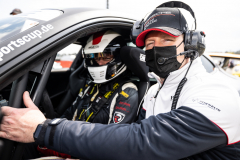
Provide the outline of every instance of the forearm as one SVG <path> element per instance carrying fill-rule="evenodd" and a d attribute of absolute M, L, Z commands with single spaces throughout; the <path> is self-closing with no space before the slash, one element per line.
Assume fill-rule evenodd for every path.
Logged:
<path fill-rule="evenodd" d="M 78 157 L 92 159 L 137 159 L 141 160 L 148 159 L 178 159 L 190 156 L 204 151 L 216 146 L 227 143 L 226 135 L 215 125 L 205 117 L 191 109 L 190 110 L 185 108 L 165 114 L 160 114 L 156 116 L 152 116 L 138 124 L 135 123 L 131 124 L 112 124 L 108 125 L 96 124 L 92 124 L 85 122 L 76 122 L 64 120 L 56 126 L 55 131 L 51 132 L 53 136 L 50 135 L 50 130 L 54 130 L 49 127 L 45 138 L 46 146 L 57 151 L 69 154 Z"/>

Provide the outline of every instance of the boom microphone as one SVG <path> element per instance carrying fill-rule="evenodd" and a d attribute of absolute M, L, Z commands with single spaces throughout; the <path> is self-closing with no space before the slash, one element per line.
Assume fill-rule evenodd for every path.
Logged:
<path fill-rule="evenodd" d="M 170 59 L 174 58 L 181 55 L 185 55 L 185 58 L 190 58 L 192 60 L 196 59 L 199 55 L 199 53 L 197 51 L 193 50 L 190 50 L 182 52 L 179 54 L 168 58 L 162 57 L 158 58 L 157 61 L 158 64 L 161 65 L 163 64 Z"/>

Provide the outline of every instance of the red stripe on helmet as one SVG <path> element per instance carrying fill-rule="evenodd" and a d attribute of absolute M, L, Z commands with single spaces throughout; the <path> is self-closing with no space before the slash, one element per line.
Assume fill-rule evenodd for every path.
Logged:
<path fill-rule="evenodd" d="M 100 32 L 93 34 L 93 38 L 92 45 L 95 45 L 101 42 L 101 40 L 105 32 L 104 30 L 104 32 Z"/>

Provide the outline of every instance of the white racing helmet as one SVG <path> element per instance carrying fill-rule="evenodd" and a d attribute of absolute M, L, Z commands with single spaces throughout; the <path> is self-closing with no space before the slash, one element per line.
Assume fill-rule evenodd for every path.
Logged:
<path fill-rule="evenodd" d="M 111 30 L 100 32 L 99 32 L 92 35 L 88 40 L 86 45 L 84 49 L 83 56 L 85 59 L 85 64 L 94 83 L 103 83 L 111 80 L 115 78 L 125 71 L 127 67 L 122 62 L 120 58 L 120 48 L 126 45 L 126 44 L 120 34 L 117 33 Z M 111 59 L 111 61 L 104 65 L 100 65 L 95 61 L 100 59 L 105 60 L 107 61 Z"/>

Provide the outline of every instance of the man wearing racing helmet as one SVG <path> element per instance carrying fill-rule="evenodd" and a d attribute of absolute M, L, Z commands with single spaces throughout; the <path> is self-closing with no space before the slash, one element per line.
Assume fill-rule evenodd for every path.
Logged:
<path fill-rule="evenodd" d="M 16 134 L 12 134 L 10 139 L 25 142 L 32 142 L 34 140 L 31 134 L 35 131 L 40 122 L 44 121 L 47 129 L 41 129 L 40 131 L 48 131 L 43 138 L 35 138 L 36 141 L 40 142 L 44 140 L 44 144 L 59 151 L 67 153 L 72 153 L 77 157 L 82 157 L 90 159 L 114 159 L 118 160 L 127 159 L 136 159 L 140 160 L 151 159 L 162 159 L 166 160 L 173 159 L 209 160 L 222 159 L 239 159 L 240 147 L 240 104 L 238 92 L 233 88 L 224 83 L 207 73 L 200 60 L 191 50 L 184 50 L 183 45 L 189 45 L 186 43 L 182 43 L 183 37 L 187 30 L 183 28 L 186 24 L 183 16 L 179 10 L 175 8 L 164 7 L 160 8 L 156 8 L 148 18 L 142 22 L 146 26 L 136 40 L 137 46 L 146 46 L 146 63 L 155 74 L 150 74 L 150 76 L 155 77 L 159 83 L 151 87 L 145 97 L 143 107 L 146 111 L 145 119 L 141 120 L 139 123 L 114 125 L 92 124 L 84 122 L 73 122 L 62 119 L 46 120 L 39 110 L 34 114 L 38 116 L 37 122 L 32 123 L 35 127 L 32 128 L 27 140 L 25 140 L 20 128 Z M 20 125 L 17 121 L 17 118 L 23 118 L 27 121 L 20 113 L 20 109 L 5 108 L 3 111 L 8 115 L 12 111 L 19 112 L 18 117 L 9 118 L 9 121 L 14 119 L 15 124 L 11 126 L 15 128 Z M 24 102 L 33 112 L 36 107 L 26 92 L 24 95 Z M 0 134 L 1 137 L 8 137 L 3 135 L 9 132 L 6 128 L 4 133 Z M 27 110 L 23 113 L 30 115 Z"/>
<path fill-rule="evenodd" d="M 126 70 L 127 68 L 120 58 L 120 48 L 126 45 L 126 44 L 121 35 L 111 30 L 100 32 L 94 34 L 90 36 L 85 47 L 84 46 L 83 56 L 85 60 L 85 66 L 88 70 L 90 78 L 86 80 L 86 83 L 83 88 L 81 88 L 78 96 L 71 107 L 70 106 L 60 118 L 66 118 L 69 120 L 80 121 L 84 121 L 94 123 L 98 123 L 107 124 L 114 123 L 118 124 L 125 123 L 131 123 L 136 120 L 137 113 L 138 109 L 138 94 L 136 85 L 130 82 L 129 81 L 128 76 L 130 73 Z M 66 158 L 70 158 L 71 156 L 48 149 L 44 147 L 38 147 L 38 151 L 45 156 L 50 156 L 54 155 Z M 38 154 L 35 156 L 38 157 Z"/>
<path fill-rule="evenodd" d="M 126 44 L 121 35 L 111 30 L 100 32 L 94 34 L 90 36 L 84 49 L 83 56 L 85 60 L 85 66 L 88 70 L 91 80 L 87 80 L 84 88 L 81 88 L 79 95 L 76 100 L 71 107 L 66 110 L 62 117 L 63 118 L 90 122 L 95 123 L 109 124 L 110 123 L 132 123 L 136 118 L 138 107 L 138 94 L 136 85 L 130 82 L 129 75 L 130 74 L 125 64 L 121 61 L 120 56 L 120 48 L 126 45 Z"/>

